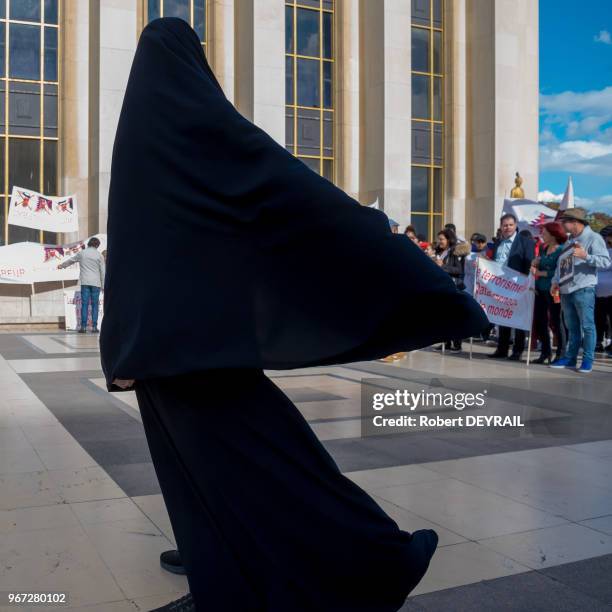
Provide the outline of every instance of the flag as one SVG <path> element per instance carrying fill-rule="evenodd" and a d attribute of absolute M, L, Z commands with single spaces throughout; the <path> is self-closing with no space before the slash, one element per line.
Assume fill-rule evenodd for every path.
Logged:
<path fill-rule="evenodd" d="M 555 220 L 557 212 L 545 205 L 526 199 L 504 199 L 503 213 L 511 213 L 517 218 L 518 224 L 518 230 L 528 229 L 535 238 L 540 235 L 542 227 L 544 224 Z"/>

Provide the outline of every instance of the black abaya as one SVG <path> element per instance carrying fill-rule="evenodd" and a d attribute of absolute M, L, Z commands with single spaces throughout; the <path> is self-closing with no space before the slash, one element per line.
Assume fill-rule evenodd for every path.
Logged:
<path fill-rule="evenodd" d="M 137 382 L 136 392 L 153 460 L 197 610 L 220 612 L 395 612 L 401 607 L 407 594 L 423 577 L 438 540 L 433 530 L 404 533 L 364 491 L 343 475 L 295 406 L 260 370 L 219 370 Z"/>
<path fill-rule="evenodd" d="M 226 99 L 206 61 L 196 34 L 182 20 L 169 18 L 153 21 L 143 30 L 133 62 L 114 144 L 109 201 L 107 269 L 101 343 L 102 365 L 109 390 L 115 379 L 134 379 L 150 450 L 198 610 L 216 612 L 394 612 L 424 574 L 438 539 L 433 531 L 404 533 L 365 492 L 343 476 L 294 405 L 262 374 L 264 368 L 285 369 L 371 359 L 449 339 L 478 335 L 488 324 L 481 308 L 406 237 L 391 233 L 385 213 L 363 206 L 310 169 L 236 111 Z"/>
<path fill-rule="evenodd" d="M 236 111 L 224 95 L 208 65 L 195 32 L 181 19 L 165 18 L 150 22 L 139 38 L 114 142 L 109 196 L 107 265 L 103 327 L 101 331 L 102 365 L 109 384 L 116 378 L 143 379 L 217 368 L 285 369 L 376 358 L 445 340 L 478 335 L 488 324 L 482 310 L 470 296 L 458 291 L 449 276 L 405 236 L 391 233 L 385 213 L 362 205 L 308 167 Z"/>

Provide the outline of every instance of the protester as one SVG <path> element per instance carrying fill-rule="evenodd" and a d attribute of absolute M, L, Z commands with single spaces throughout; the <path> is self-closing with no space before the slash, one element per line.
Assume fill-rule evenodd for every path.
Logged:
<path fill-rule="evenodd" d="M 607 356 L 612 357 L 612 266 L 599 271 L 597 281 L 596 292 L 595 315 L 597 338 L 596 352 L 602 352 L 606 351 Z M 612 226 L 607 226 L 600 231 L 601 236 L 605 239 L 609 255 L 612 261 Z M 607 329 L 607 338 L 609 342 L 606 350 L 604 345 L 604 338 L 606 334 Z"/>
<path fill-rule="evenodd" d="M 512 213 L 506 213 L 500 218 L 501 226 L 499 232 L 500 238 L 493 248 L 492 259 L 497 263 L 523 274 L 528 274 L 534 257 L 535 247 L 533 239 L 519 234 L 517 230 L 517 219 Z M 514 333 L 514 341 L 512 353 L 508 358 L 508 353 L 510 345 L 511 328 L 500 326 L 497 350 L 489 357 L 494 358 L 507 358 L 513 361 L 520 361 L 525 344 L 525 330 L 516 329 Z"/>
<path fill-rule="evenodd" d="M 458 243 L 457 238 L 453 231 L 449 229 L 444 229 L 439 232 L 437 236 L 437 245 L 435 249 L 435 256 L 434 260 L 442 269 L 448 273 L 458 289 L 465 290 L 464 277 L 464 262 L 465 258 L 470 252 L 470 247 L 466 242 Z M 448 340 L 445 344 L 445 349 L 453 351 L 460 351 L 462 348 L 461 340 Z M 436 348 L 441 350 L 441 346 Z"/>
<path fill-rule="evenodd" d="M 570 209 L 562 212 L 559 218 L 567 232 L 571 235 L 569 243 L 573 249 L 573 273 L 567 282 L 560 284 L 560 259 L 557 266 L 551 287 L 552 295 L 560 291 L 562 309 L 569 336 L 564 355 L 551 363 L 550 368 L 576 368 L 579 349 L 582 343 L 583 357 L 579 372 L 588 373 L 592 371 L 596 338 L 594 317 L 595 289 L 597 282 L 597 271 L 610 267 L 610 258 L 604 239 L 590 228 L 583 209 Z"/>
<path fill-rule="evenodd" d="M 471 294 L 473 294 L 475 282 L 476 270 L 478 263 L 478 259 L 487 257 L 487 239 L 485 235 L 480 233 L 473 233 L 470 239 L 471 245 L 471 253 L 465 256 L 464 261 L 464 281 L 465 289 Z"/>
<path fill-rule="evenodd" d="M 543 245 L 540 251 L 540 255 L 533 260 L 532 270 L 535 277 L 534 331 L 536 337 L 541 343 L 541 355 L 532 363 L 541 364 L 551 361 L 552 351 L 550 339 L 549 326 L 557 337 L 556 359 L 562 354 L 561 313 L 560 304 L 556 302 L 550 291 L 553 276 L 556 270 L 557 262 L 567 238 L 565 230 L 559 222 L 550 222 L 543 225 L 542 236 Z"/>
<path fill-rule="evenodd" d="M 481 233 L 473 233 L 470 239 L 471 245 L 471 251 L 474 253 L 486 253 L 487 245 L 487 239 L 485 235 Z"/>
<path fill-rule="evenodd" d="M 63 269 L 79 262 L 80 267 L 81 305 L 81 326 L 78 333 L 86 333 L 88 316 L 89 305 L 90 301 L 92 305 L 92 333 L 98 333 L 97 323 L 98 319 L 99 299 L 101 289 L 104 285 L 105 275 L 105 259 L 99 251 L 100 241 L 94 237 L 88 241 L 87 248 L 79 252 L 73 257 L 58 265 L 58 269 Z"/>
<path fill-rule="evenodd" d="M 404 234 L 413 242 L 418 245 L 419 244 L 419 240 L 416 233 L 416 229 L 411 225 L 407 225 L 404 231 Z"/>
<path fill-rule="evenodd" d="M 447 223 L 446 225 L 445 223 L 444 229 L 451 231 L 456 237 L 456 239 L 457 243 L 461 243 L 466 242 L 463 236 L 460 236 L 457 231 L 455 224 L 451 223 Z"/>

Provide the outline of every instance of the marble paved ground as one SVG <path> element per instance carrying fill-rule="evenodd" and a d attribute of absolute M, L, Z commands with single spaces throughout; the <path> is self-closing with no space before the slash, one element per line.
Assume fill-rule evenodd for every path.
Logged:
<path fill-rule="evenodd" d="M 612 360 L 597 360 L 596 371 L 587 377 L 537 366 L 487 360 L 489 349 L 475 345 L 473 357 L 422 350 L 394 363 L 364 362 L 332 367 L 266 372 L 296 404 L 345 474 L 369 492 L 403 529 L 435 528 L 441 543 L 428 573 L 401 610 L 522 610 L 612 610 Z M 97 337 L 66 333 L 0 333 L 0 593 L 12 590 L 68 591 L 71 610 L 110 612 L 149 610 L 186 592 L 186 580 L 159 569 L 158 554 L 173 546 L 173 535 L 150 458 L 134 393 L 107 394 L 100 372 Z M 529 425 L 523 431 L 507 433 L 434 428 L 397 434 L 361 437 L 361 380 L 365 378 L 385 389 L 397 384 L 430 385 L 437 381 L 458 389 L 486 387 L 496 410 L 520 413 Z M 28 609 L 1 605 L 0 610 Z"/>

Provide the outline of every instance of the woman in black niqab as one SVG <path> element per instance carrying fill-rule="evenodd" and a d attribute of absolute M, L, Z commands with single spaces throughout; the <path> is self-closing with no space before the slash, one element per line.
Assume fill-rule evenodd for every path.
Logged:
<path fill-rule="evenodd" d="M 107 270 L 101 344 L 102 363 L 109 390 L 117 390 L 116 381 L 133 380 L 152 457 L 197 609 L 226 612 L 395 612 L 425 573 L 438 539 L 433 531 L 403 532 L 364 491 L 343 476 L 295 406 L 263 373 L 263 369 L 287 369 L 373 359 L 440 341 L 478 334 L 487 324 L 481 309 L 406 237 L 391 233 L 385 213 L 363 206 L 311 170 L 243 116 L 228 102 L 208 65 L 195 31 L 180 19 L 166 18 L 151 22 L 142 32 L 131 71 L 114 143 L 109 201 Z"/>

